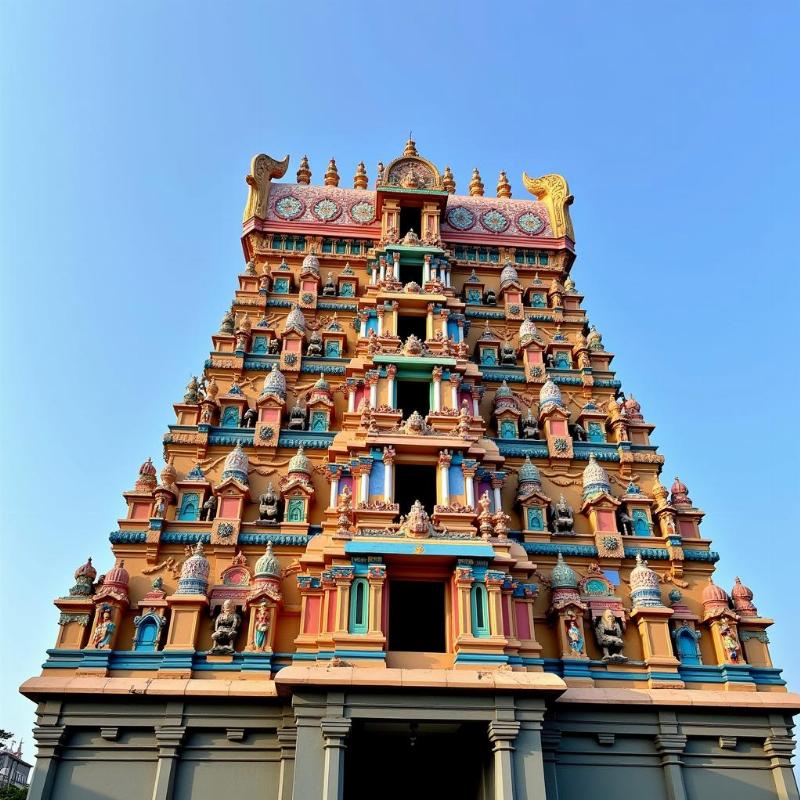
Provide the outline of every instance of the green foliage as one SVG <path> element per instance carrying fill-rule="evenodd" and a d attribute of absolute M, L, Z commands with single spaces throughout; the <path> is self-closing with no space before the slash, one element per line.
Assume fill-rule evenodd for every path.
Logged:
<path fill-rule="evenodd" d="M 28 788 L 9 787 L 0 788 L 0 800 L 25 800 L 28 793 Z"/>

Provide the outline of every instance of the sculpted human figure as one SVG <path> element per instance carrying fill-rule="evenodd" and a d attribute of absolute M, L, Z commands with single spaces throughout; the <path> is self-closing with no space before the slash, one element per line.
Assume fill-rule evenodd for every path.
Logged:
<path fill-rule="evenodd" d="M 111 639 L 116 626 L 112 620 L 110 608 L 104 607 L 101 618 L 96 627 L 93 635 L 92 642 L 96 649 L 109 649 Z"/>
<path fill-rule="evenodd" d="M 623 510 L 618 511 L 618 517 L 621 530 L 624 535 L 633 535 L 633 521 L 630 515 L 629 515 Z"/>
<path fill-rule="evenodd" d="M 265 600 L 260 605 L 256 614 L 254 629 L 254 646 L 256 650 L 263 651 L 266 649 L 268 630 L 269 632 L 269 610 Z"/>
<path fill-rule="evenodd" d="M 332 272 L 328 272 L 328 275 L 322 292 L 323 296 L 336 296 L 336 288 Z"/>
<path fill-rule="evenodd" d="M 275 355 L 279 353 L 280 349 L 280 339 L 274 338 L 269 340 L 268 349 L 268 353 L 271 355 Z"/>
<path fill-rule="evenodd" d="M 532 439 L 534 440 L 539 438 L 538 424 L 536 420 L 533 416 L 531 410 L 529 409 L 527 414 L 521 423 L 522 433 L 523 439 Z"/>
<path fill-rule="evenodd" d="M 288 424 L 288 428 L 292 430 L 304 430 L 305 426 L 305 412 L 302 406 L 301 407 L 298 400 L 290 411 L 290 416 Z"/>
<path fill-rule="evenodd" d="M 573 534 L 574 516 L 572 509 L 562 493 L 558 502 L 553 506 L 552 513 L 553 534 Z"/>
<path fill-rule="evenodd" d="M 321 357 L 323 353 L 322 344 L 322 337 L 318 329 L 311 332 L 307 349 L 307 356 L 312 357 Z"/>
<path fill-rule="evenodd" d="M 508 340 L 504 340 L 501 346 L 501 364 L 516 365 L 516 355 L 512 343 Z"/>
<path fill-rule="evenodd" d="M 488 289 L 485 293 L 484 300 L 484 305 L 497 306 L 496 292 L 492 289 Z"/>
<path fill-rule="evenodd" d="M 192 376 L 190 381 L 186 388 L 186 392 L 184 396 L 184 403 L 191 404 L 195 404 L 199 402 L 200 398 L 200 385 L 196 376 Z"/>
<path fill-rule="evenodd" d="M 622 663 L 628 660 L 622 653 L 624 645 L 621 626 L 610 608 L 606 608 L 595 624 L 595 634 L 597 642 L 603 652 L 602 660 L 614 663 Z"/>
<path fill-rule="evenodd" d="M 721 638 L 729 660 L 737 663 L 740 659 L 740 645 L 734 633 L 726 621 L 720 627 Z"/>
<path fill-rule="evenodd" d="M 200 514 L 200 521 L 212 521 L 215 519 L 217 507 L 217 498 L 212 495 L 203 503 Z"/>
<path fill-rule="evenodd" d="M 241 418 L 240 426 L 246 428 L 254 428 L 257 420 L 258 414 L 257 410 L 253 408 L 247 408 Z"/>
<path fill-rule="evenodd" d="M 579 423 L 575 423 L 573 428 L 574 432 L 574 437 L 576 441 L 583 442 L 587 441 L 587 434 L 585 429 Z"/>
<path fill-rule="evenodd" d="M 567 624 L 567 636 L 570 649 L 576 656 L 580 656 L 584 655 L 584 639 L 575 619 L 571 619 Z"/>
<path fill-rule="evenodd" d="M 266 492 L 260 495 L 259 500 L 259 519 L 266 522 L 277 523 L 278 519 L 278 497 L 271 482 L 269 484 Z"/>
<path fill-rule="evenodd" d="M 236 612 L 231 599 L 226 599 L 223 604 L 221 612 L 216 619 L 211 637 L 214 644 L 210 651 L 211 655 L 231 655 L 235 651 L 233 646 L 240 623 L 240 616 Z"/>

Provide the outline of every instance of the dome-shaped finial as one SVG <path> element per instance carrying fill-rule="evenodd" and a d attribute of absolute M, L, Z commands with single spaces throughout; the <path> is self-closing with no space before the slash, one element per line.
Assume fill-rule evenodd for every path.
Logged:
<path fill-rule="evenodd" d="M 573 589 L 578 587 L 578 579 L 576 573 L 566 563 L 560 550 L 557 555 L 557 562 L 552 571 L 551 576 L 551 589 Z"/>
<path fill-rule="evenodd" d="M 234 448 L 225 459 L 222 476 L 223 481 L 229 478 L 237 480 L 241 484 L 248 485 L 249 460 L 242 448 L 241 442 L 237 442 Z"/>
<path fill-rule="evenodd" d="M 735 579 L 735 584 L 730 594 L 733 604 L 734 609 L 741 617 L 758 617 L 758 612 L 752 601 L 754 596 L 752 590 L 741 582 L 738 576 Z"/>
<path fill-rule="evenodd" d="M 415 143 L 410 132 L 409 137 L 405 145 L 403 153 L 403 157 L 407 157 L 418 156 L 418 154 Z"/>
<path fill-rule="evenodd" d="M 310 183 L 312 173 L 311 172 L 307 155 L 304 155 L 301 160 L 299 167 L 297 171 L 296 178 L 298 184 L 309 185 Z"/>
<path fill-rule="evenodd" d="M 611 492 L 609 476 L 597 460 L 595 453 L 591 452 L 589 462 L 583 473 L 583 497 L 585 501 L 604 493 L 609 495 Z"/>
<path fill-rule="evenodd" d="M 477 167 L 473 169 L 472 177 L 469 184 L 469 194 L 472 196 L 484 196 L 484 185 L 482 181 Z"/>
<path fill-rule="evenodd" d="M 451 170 L 450 166 L 446 166 L 443 176 L 443 186 L 446 191 L 450 194 L 454 194 L 456 190 L 456 185 L 453 174 Z"/>
<path fill-rule="evenodd" d="M 203 551 L 202 541 L 199 540 L 190 557 L 185 560 L 182 567 L 176 594 L 196 594 L 203 595 L 207 593 L 209 579 L 210 565 Z"/>
<path fill-rule="evenodd" d="M 354 176 L 354 189 L 367 189 L 368 185 L 368 178 L 365 165 L 362 160 L 357 166 L 355 175 Z"/>
<path fill-rule="evenodd" d="M 663 603 L 659 586 L 660 579 L 657 573 L 650 569 L 646 561 L 637 552 L 636 557 L 636 565 L 630 574 L 629 579 L 631 590 L 631 599 L 633 607 L 637 608 L 646 607 L 662 607 Z"/>
<path fill-rule="evenodd" d="M 327 169 L 324 175 L 324 185 L 336 187 L 339 183 L 340 178 L 336 164 L 335 159 L 331 158 Z"/>
<path fill-rule="evenodd" d="M 498 198 L 511 198 L 512 196 L 511 186 L 509 182 L 505 171 L 500 171 L 496 191 Z"/>
<path fill-rule="evenodd" d="M 255 567 L 255 578 L 259 579 L 280 577 L 281 569 L 278 559 L 274 556 L 272 542 L 268 540 L 265 552 L 257 561 Z"/>

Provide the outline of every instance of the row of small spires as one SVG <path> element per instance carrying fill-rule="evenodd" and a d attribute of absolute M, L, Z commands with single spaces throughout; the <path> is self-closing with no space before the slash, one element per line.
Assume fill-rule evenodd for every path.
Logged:
<path fill-rule="evenodd" d="M 325 186 L 339 187 L 340 177 L 335 159 L 331 158 L 323 178 Z M 304 154 L 296 174 L 296 180 L 297 184 L 310 185 L 312 173 L 309 164 L 308 157 Z M 508 199 L 512 197 L 512 189 L 505 171 L 500 171 L 496 188 L 496 197 Z M 483 196 L 485 188 L 478 169 L 474 167 L 469 185 L 469 195 L 474 196 Z M 369 180 L 363 160 L 357 166 L 353 181 L 353 189 L 367 189 Z M 450 167 L 446 165 L 442 180 L 444 189 L 450 194 L 454 194 L 456 190 L 456 184 Z M 383 163 L 379 161 L 377 169 L 379 175 L 383 174 L 384 167 Z"/>

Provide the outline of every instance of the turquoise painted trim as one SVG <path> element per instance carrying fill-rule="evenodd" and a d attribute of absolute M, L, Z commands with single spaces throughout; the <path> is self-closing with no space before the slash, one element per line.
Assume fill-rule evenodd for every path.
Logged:
<path fill-rule="evenodd" d="M 710 550 L 707 551 L 684 549 L 684 559 L 688 561 L 709 562 L 714 563 L 718 561 L 720 557 L 718 552 Z"/>
<path fill-rule="evenodd" d="M 349 303 L 335 303 L 327 301 L 318 301 L 317 308 L 321 310 L 340 311 L 344 311 L 353 312 L 357 311 L 357 304 Z"/>
<path fill-rule="evenodd" d="M 210 543 L 212 534 L 208 533 L 184 531 L 170 531 L 162 534 L 159 540 L 163 543 L 182 544 L 195 544 L 200 541 L 206 544 Z"/>
<path fill-rule="evenodd" d="M 399 367 L 402 363 L 403 367 L 415 366 L 431 368 L 437 365 L 455 367 L 456 363 L 456 359 L 447 357 L 410 357 L 399 354 L 389 355 L 381 354 L 377 354 L 372 357 L 375 363 L 395 364 Z"/>
<path fill-rule="evenodd" d="M 491 545 L 455 543 L 451 544 L 433 543 L 428 540 L 418 540 L 411 542 L 367 541 L 350 541 L 345 544 L 345 554 L 397 554 L 454 557 L 474 557 L 491 558 L 495 555 Z M 418 548 L 422 548 L 422 552 L 418 552 Z"/>
<path fill-rule="evenodd" d="M 505 655 L 486 654 L 463 652 L 456 654 L 455 663 L 492 663 L 505 664 L 509 662 L 509 657 Z"/>
<path fill-rule="evenodd" d="M 755 667 L 751 666 L 750 671 L 754 681 L 758 685 L 786 685 L 786 681 L 781 678 L 782 670 L 777 668 L 769 668 Z"/>
<path fill-rule="evenodd" d="M 508 383 L 525 383 L 525 377 L 523 372 L 502 371 L 496 371 L 482 370 L 482 376 L 485 382 L 495 382 L 502 383 L 504 380 Z"/>
<path fill-rule="evenodd" d="M 147 531 L 114 531 L 109 534 L 109 541 L 113 544 L 129 544 L 142 543 L 146 542 L 147 536 Z"/>
<path fill-rule="evenodd" d="M 83 650 L 67 649 L 62 650 L 54 649 L 47 649 L 47 660 L 41 665 L 42 669 L 77 669 L 83 662 Z"/>
<path fill-rule="evenodd" d="M 470 592 L 471 623 L 472 635 L 477 638 L 488 637 L 490 633 L 489 628 L 488 601 L 487 591 L 485 585 L 481 583 L 476 583 L 471 587 Z"/>
<path fill-rule="evenodd" d="M 238 544 L 257 545 L 266 545 L 269 541 L 276 545 L 283 545 L 304 547 L 308 542 L 311 537 L 300 534 L 258 533 L 240 533 L 238 540 Z"/>
<path fill-rule="evenodd" d="M 252 429 L 225 429 L 217 427 L 211 427 L 208 436 L 208 443 L 212 445 L 234 445 L 239 444 L 253 446 L 254 432 Z"/>
<path fill-rule="evenodd" d="M 367 579 L 363 577 L 358 577 L 353 580 L 350 590 L 350 594 L 348 632 L 354 634 L 366 634 L 368 629 L 369 601 L 369 585 Z M 360 604 L 358 599 L 360 596 Z"/>
<path fill-rule="evenodd" d="M 538 555 L 550 555 L 557 556 L 559 552 L 564 556 L 598 556 L 597 548 L 593 545 L 564 544 L 533 542 L 522 542 L 522 546 L 527 553 Z"/>
<path fill-rule="evenodd" d="M 295 449 L 301 446 L 305 449 L 328 449 L 332 442 L 337 432 L 315 432 L 305 431 L 298 435 L 279 435 L 278 446 Z"/>
<path fill-rule="evenodd" d="M 524 458 L 526 455 L 532 458 L 548 458 L 549 454 L 548 449 L 546 444 L 539 441 L 519 439 L 507 439 L 491 438 L 496 444 L 501 454 L 505 456 L 515 456 Z"/>

